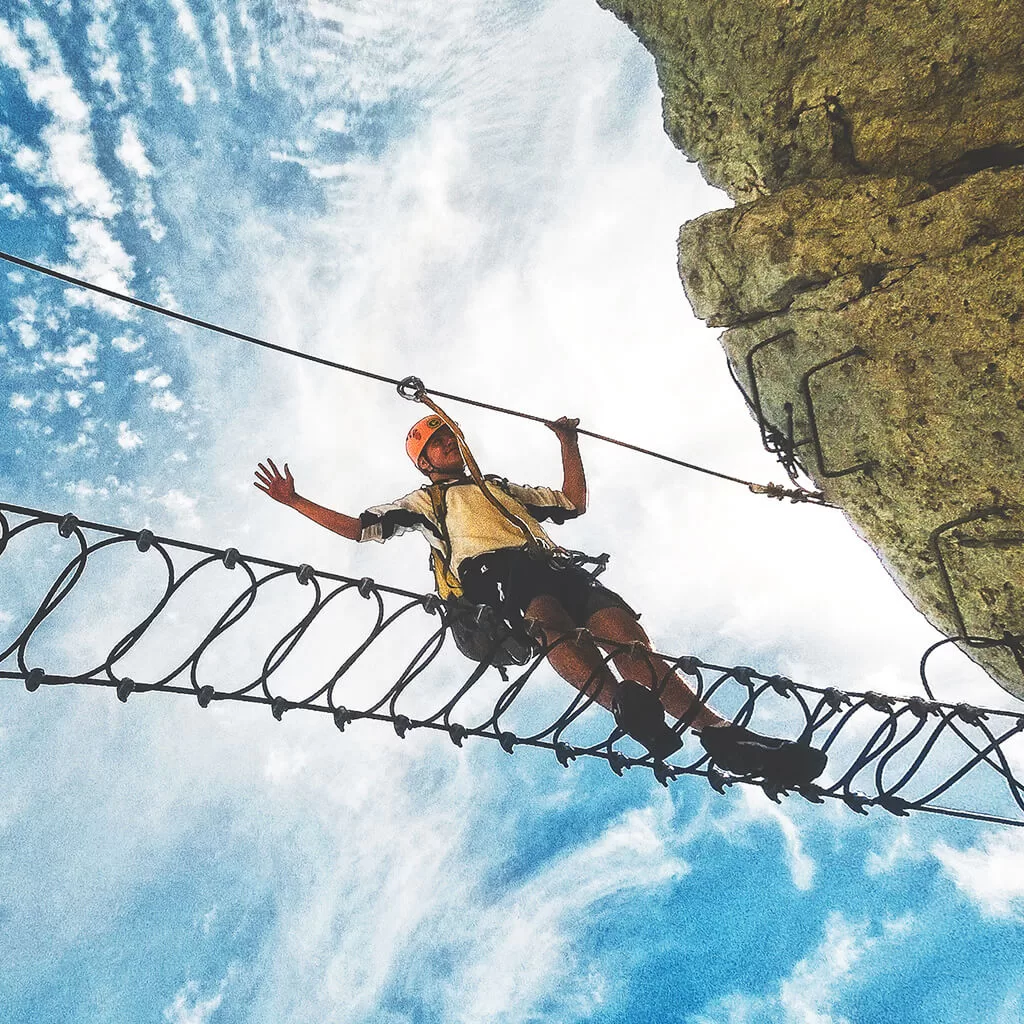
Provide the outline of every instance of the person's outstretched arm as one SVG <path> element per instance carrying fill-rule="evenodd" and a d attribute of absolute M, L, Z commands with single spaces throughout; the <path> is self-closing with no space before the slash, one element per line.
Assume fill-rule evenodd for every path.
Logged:
<path fill-rule="evenodd" d="M 286 462 L 283 477 L 271 459 L 267 458 L 267 466 L 260 462 L 257 470 L 254 485 L 275 500 L 294 509 L 313 521 L 333 532 L 352 540 L 359 540 L 361 532 L 360 520 L 327 508 L 297 494 L 292 475 Z"/>
<path fill-rule="evenodd" d="M 562 492 L 574 506 L 578 514 L 582 514 L 586 511 L 587 501 L 587 488 L 584 469 L 578 445 L 577 427 L 580 419 L 562 416 L 557 420 L 545 424 L 558 436 L 561 446 L 563 477 Z"/>

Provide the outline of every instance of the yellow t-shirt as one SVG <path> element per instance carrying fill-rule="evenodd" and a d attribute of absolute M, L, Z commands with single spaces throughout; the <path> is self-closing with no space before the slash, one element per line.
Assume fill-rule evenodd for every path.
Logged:
<path fill-rule="evenodd" d="M 367 509 L 360 517 L 362 530 L 359 541 L 384 541 L 411 530 L 421 532 L 442 555 L 446 553 L 445 530 L 451 547 L 450 565 L 455 572 L 465 559 L 504 548 L 523 546 L 526 542 L 522 531 L 496 509 L 473 481 L 466 479 L 443 485 L 444 523 L 439 520 L 429 493 L 430 484 L 390 503 Z M 531 534 L 542 546 L 551 548 L 555 546 L 539 523 L 544 519 L 559 523 L 580 514 L 562 491 L 544 487 L 530 487 L 514 484 L 490 476 L 485 479 L 489 492 L 506 508 L 526 524 Z"/>

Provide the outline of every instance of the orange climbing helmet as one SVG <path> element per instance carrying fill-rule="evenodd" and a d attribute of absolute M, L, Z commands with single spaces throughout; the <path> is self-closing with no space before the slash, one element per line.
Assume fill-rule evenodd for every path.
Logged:
<path fill-rule="evenodd" d="M 447 425 L 443 418 L 434 413 L 416 422 L 409 431 L 406 440 L 406 451 L 411 460 L 418 466 L 420 456 L 430 439 L 438 430 Z"/>

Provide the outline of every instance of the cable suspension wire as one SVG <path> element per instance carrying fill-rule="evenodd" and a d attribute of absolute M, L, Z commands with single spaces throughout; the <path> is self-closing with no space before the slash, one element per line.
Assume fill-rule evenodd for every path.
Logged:
<path fill-rule="evenodd" d="M 701 776 L 720 793 L 733 784 L 759 785 L 775 801 L 787 794 L 765 780 L 723 772 L 688 736 L 677 764 L 658 761 L 627 737 L 596 702 L 593 685 L 578 693 L 540 670 L 549 649 L 542 649 L 509 680 L 499 681 L 484 661 L 472 668 L 453 651 L 450 610 L 438 598 L 359 579 L 169 538 L 0 502 L 0 580 L 25 607 L 0 629 L 0 679 L 20 681 L 29 692 L 65 685 L 110 687 L 123 703 L 147 691 L 191 695 L 204 709 L 216 700 L 265 705 L 278 720 L 297 708 L 328 715 L 342 731 L 362 721 L 387 722 L 401 738 L 416 729 L 445 733 L 458 747 L 469 737 L 490 738 L 511 754 L 519 745 L 551 750 L 565 768 L 576 758 L 601 758 L 619 775 L 631 768 L 650 770 L 665 785 L 682 776 Z M 790 791 L 812 802 L 835 801 L 862 815 L 876 807 L 899 817 L 917 811 L 1012 826 L 1024 826 L 1024 785 L 1013 772 L 1024 756 L 1024 716 L 1008 711 L 935 701 L 927 684 L 927 665 L 935 644 L 920 661 L 927 696 L 896 697 L 802 684 L 744 666 L 719 666 L 692 656 L 657 655 L 688 677 L 698 697 L 744 725 L 788 731 L 827 751 L 830 765 L 819 781 Z M 105 604 L 73 646 L 51 643 L 78 600 L 87 616 L 93 604 L 89 587 L 100 586 Z M 190 633 L 180 606 L 199 616 L 191 588 L 225 597 Z M 118 616 L 132 625 L 102 636 Z M 611 658 L 622 646 L 596 636 Z M 149 578 L 157 581 L 143 600 L 136 593 Z M 318 638 L 321 670 L 310 655 Z M 280 626 L 267 629 L 268 612 Z"/>
<path fill-rule="evenodd" d="M 408 377 L 401 380 L 265 340 L 253 335 L 231 329 L 94 283 L 0 250 L 0 260 L 60 281 L 154 313 L 240 341 L 330 368 L 401 388 L 415 380 L 423 393 L 477 408 L 541 423 L 550 422 L 546 418 L 464 396 L 426 387 L 416 378 Z M 773 483 L 761 484 L 579 427 L 579 434 L 633 451 L 679 467 L 745 486 L 753 493 L 775 498 L 836 508 L 826 500 L 821 492 L 808 490 L 799 486 L 788 488 Z"/>

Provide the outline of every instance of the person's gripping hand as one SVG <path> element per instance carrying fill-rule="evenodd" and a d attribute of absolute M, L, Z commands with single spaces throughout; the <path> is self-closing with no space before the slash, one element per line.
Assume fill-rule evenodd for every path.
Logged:
<path fill-rule="evenodd" d="M 556 420 L 547 422 L 545 425 L 557 435 L 560 441 L 564 442 L 575 443 L 577 439 L 577 429 L 580 422 L 579 418 L 571 418 L 566 416 L 562 416 Z"/>
<path fill-rule="evenodd" d="M 294 504 L 296 497 L 294 480 L 286 462 L 284 466 L 284 475 L 282 475 L 272 460 L 268 457 L 266 466 L 261 462 L 255 472 L 256 478 L 254 485 L 275 500 L 289 506 Z"/>

